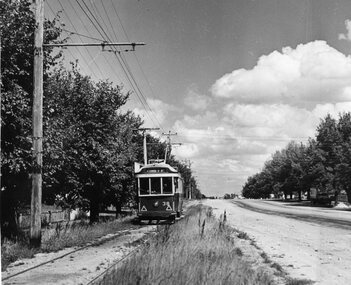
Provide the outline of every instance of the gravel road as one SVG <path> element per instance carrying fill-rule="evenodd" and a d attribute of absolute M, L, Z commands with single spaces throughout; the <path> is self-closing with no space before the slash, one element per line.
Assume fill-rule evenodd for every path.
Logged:
<path fill-rule="evenodd" d="M 271 260 L 280 264 L 287 273 L 293 278 L 314 280 L 317 284 L 351 284 L 351 211 L 338 211 L 333 209 L 302 206 L 297 206 L 293 204 L 259 200 L 205 200 L 204 204 L 211 206 L 214 210 L 215 215 L 219 216 L 226 211 L 228 223 L 238 229 L 245 232 L 254 240 L 259 247 L 263 249 Z"/>

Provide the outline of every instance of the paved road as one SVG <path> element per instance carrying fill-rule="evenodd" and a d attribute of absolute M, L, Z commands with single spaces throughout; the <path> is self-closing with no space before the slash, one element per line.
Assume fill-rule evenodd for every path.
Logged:
<path fill-rule="evenodd" d="M 227 213 L 227 220 L 233 226 L 245 232 L 256 241 L 257 245 L 263 249 L 272 261 L 280 264 L 291 277 L 301 279 L 309 279 L 314 281 L 318 284 L 351 284 L 351 212 L 334 210 L 329 208 L 322 208 L 302 206 L 294 206 L 290 203 L 283 203 L 260 200 L 208 200 L 203 203 L 213 207 L 216 216 L 222 215 L 225 209 Z"/>

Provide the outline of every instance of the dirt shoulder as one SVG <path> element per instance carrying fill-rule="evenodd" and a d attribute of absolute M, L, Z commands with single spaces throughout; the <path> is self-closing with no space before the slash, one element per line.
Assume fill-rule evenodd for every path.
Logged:
<path fill-rule="evenodd" d="M 267 255 L 269 259 L 281 265 L 285 272 L 287 272 L 292 278 L 309 279 L 314 281 L 318 284 L 349 284 L 351 279 L 351 234 L 350 230 L 341 228 L 331 227 L 325 224 L 318 224 L 311 221 L 309 222 L 272 214 L 266 214 L 262 212 L 251 211 L 225 200 L 206 200 L 205 204 L 213 207 L 214 213 L 218 216 L 222 214 L 226 209 L 228 223 L 232 226 L 246 232 Z M 318 216 L 318 210 L 312 213 Z M 269 205 L 265 204 L 264 207 L 268 207 L 269 209 Z M 305 211 L 314 211 L 309 209 Z"/>
<path fill-rule="evenodd" d="M 125 256 L 133 250 L 137 246 L 136 241 L 141 239 L 146 234 L 154 232 L 157 226 L 148 226 L 135 230 L 126 231 L 122 234 L 112 235 L 108 235 L 96 242 L 94 246 L 89 246 L 77 251 L 77 248 L 68 248 L 55 253 L 37 254 L 34 258 L 19 260 L 9 266 L 6 271 L 2 272 L 3 284 L 86 284 L 100 274 L 112 264 Z M 35 267 L 55 258 L 60 258 L 14 277 L 7 279 L 6 278 L 24 270 Z"/>

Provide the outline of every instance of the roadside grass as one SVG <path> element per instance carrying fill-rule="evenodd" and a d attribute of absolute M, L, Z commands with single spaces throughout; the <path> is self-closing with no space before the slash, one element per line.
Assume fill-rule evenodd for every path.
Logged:
<path fill-rule="evenodd" d="M 54 252 L 69 247 L 82 246 L 99 238 L 105 235 L 114 233 L 118 231 L 129 229 L 136 226 L 131 226 L 131 217 L 116 220 L 103 222 L 89 225 L 87 221 L 83 221 L 75 223 L 59 223 L 50 228 L 48 228 L 42 231 L 42 243 L 40 249 L 31 248 L 29 245 L 29 241 L 28 234 L 23 236 L 16 241 L 4 239 L 1 245 L 1 271 L 5 271 L 9 264 L 19 259 L 28 258 L 32 258 L 36 253 L 45 252 Z"/>
<path fill-rule="evenodd" d="M 274 284 L 274 276 L 260 267 L 254 267 L 245 257 L 240 248 L 236 247 L 233 237 L 235 230 L 229 227 L 225 223 L 214 218 L 211 209 L 199 205 L 188 209 L 186 218 L 171 226 L 162 226 L 158 235 L 149 240 L 145 246 L 141 247 L 140 251 L 128 259 L 119 267 L 106 274 L 99 284 L 258 284 L 262 285 L 269 284 Z"/>

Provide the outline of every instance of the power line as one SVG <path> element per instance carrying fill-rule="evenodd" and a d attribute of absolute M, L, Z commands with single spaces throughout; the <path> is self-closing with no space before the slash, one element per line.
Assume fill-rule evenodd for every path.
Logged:
<path fill-rule="evenodd" d="M 66 16 L 67 20 L 71 23 L 70 24 L 77 34 L 78 32 L 70 18 L 63 6 L 61 2 L 61 0 L 58 0 L 58 2 Z M 85 48 L 88 54 L 94 63 L 97 68 L 102 78 L 103 74 L 100 68 L 96 63 L 93 57 L 90 52 L 87 48 Z M 82 53 L 81 52 L 78 48 L 76 48 L 81 57 L 83 61 L 85 61 L 88 67 L 91 65 L 86 61 L 86 60 Z M 73 5 L 72 5 L 70 1 L 68 1 L 73 9 L 79 20 L 81 21 L 81 20 Z M 96 77 L 97 77 L 93 69 L 92 72 Z M 69 51 L 72 55 L 73 59 L 74 57 L 71 51 Z M 49 3 L 48 1 L 49 9 L 50 7 Z M 81 39 L 80 35 L 79 38 Z"/>
<path fill-rule="evenodd" d="M 147 109 L 149 109 L 154 116 L 158 123 L 161 128 L 163 129 L 162 125 L 161 124 L 158 120 L 156 115 L 153 112 L 153 111 L 147 102 L 147 101 L 140 89 L 130 68 L 128 64 L 117 49 L 114 49 L 114 53 L 120 64 L 122 68 L 123 69 L 127 79 L 131 86 L 134 90 L 137 96 L 144 107 L 148 115 L 151 120 L 155 124 L 154 120 L 148 112 Z M 109 35 L 105 32 L 100 24 L 89 8 L 83 0 L 84 7 L 85 6 L 89 13 L 89 14 L 85 11 L 83 7 L 78 0 L 76 0 L 76 1 L 85 14 L 94 26 L 95 28 L 102 37 L 105 38 L 109 39 Z M 89 15 L 90 13 L 91 17 Z M 94 18 L 95 22 L 93 20 Z"/>
<path fill-rule="evenodd" d="M 73 4 L 69 0 L 70 5 L 74 11 L 76 16 L 77 16 L 80 22 L 87 32 L 89 33 L 79 14 L 76 10 Z M 115 70 L 111 65 L 110 61 L 107 60 L 104 54 L 103 53 L 103 57 L 105 61 L 110 67 L 112 71 L 116 76 L 119 81 L 121 81 L 118 75 Z M 77 30 L 74 26 L 70 19 L 69 18 L 67 14 L 67 16 L 68 18 L 71 23 L 71 24 L 75 30 L 76 32 Z M 90 55 L 89 49 L 85 48 L 89 54 Z M 101 41 L 103 41 L 104 40 L 98 39 Z"/>
<path fill-rule="evenodd" d="M 102 39 L 89 36 L 76 32 L 71 31 L 63 28 L 60 28 L 64 31 L 71 34 L 77 35 L 81 37 L 85 37 L 86 38 L 95 40 L 103 42 L 103 40 Z"/>
<path fill-rule="evenodd" d="M 135 53 L 133 54 L 140 69 L 144 78 L 148 85 L 152 95 L 155 99 L 155 93 L 144 71 L 144 70 L 141 65 L 138 57 Z M 111 0 L 111 1 L 114 11 L 121 26 L 125 36 L 128 41 L 129 41 L 129 38 L 121 20 L 118 13 L 116 8 L 115 7 L 114 2 Z M 160 98 L 157 96 L 156 96 L 156 97 Z"/>

